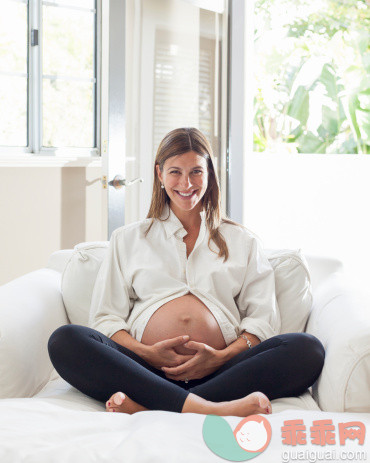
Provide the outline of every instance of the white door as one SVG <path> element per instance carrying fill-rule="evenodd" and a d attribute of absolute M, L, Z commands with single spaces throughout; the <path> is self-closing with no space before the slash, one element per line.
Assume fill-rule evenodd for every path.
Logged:
<path fill-rule="evenodd" d="M 109 181 L 118 173 L 127 181 L 142 179 L 124 187 L 108 194 L 110 199 L 109 218 L 111 231 L 119 226 L 122 218 L 126 224 L 145 218 L 148 213 L 152 191 L 155 154 L 160 141 L 166 133 L 177 127 L 192 126 L 199 128 L 210 140 L 215 156 L 222 189 L 226 183 L 226 144 L 227 9 L 226 1 L 202 0 L 111 0 L 110 5 L 110 51 L 109 166 Z M 119 27 L 124 17 L 126 28 Z M 120 63 L 125 63 L 124 69 L 120 69 Z M 223 198 L 226 205 L 226 190 Z M 119 46 L 124 41 L 125 47 Z"/>

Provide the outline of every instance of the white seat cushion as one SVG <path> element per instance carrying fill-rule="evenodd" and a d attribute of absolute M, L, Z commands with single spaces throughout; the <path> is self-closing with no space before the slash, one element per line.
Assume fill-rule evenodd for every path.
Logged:
<path fill-rule="evenodd" d="M 41 391 L 34 396 L 36 398 L 59 398 L 66 406 L 66 408 L 72 408 L 76 405 L 81 405 L 81 409 L 100 410 L 105 408 L 104 404 L 82 393 L 60 377 L 56 370 L 54 369 L 49 382 Z M 320 409 L 308 390 L 305 393 L 298 397 L 289 397 L 281 398 L 271 401 L 273 409 L 273 412 L 279 412 L 290 409 L 303 410 L 316 410 L 320 411 Z"/>
<path fill-rule="evenodd" d="M 42 463 L 76 461 L 83 463 L 94 461 L 101 463 L 121 462 L 130 463 L 153 462 L 167 463 L 180 462 L 192 462 L 213 463 L 217 461 L 228 461 L 216 456 L 206 445 L 203 436 L 203 427 L 206 415 L 191 413 L 184 414 L 162 411 L 144 411 L 132 415 L 121 413 L 107 413 L 103 404 L 88 398 L 76 391 L 76 400 L 61 394 L 55 397 L 37 397 L 29 399 L 7 399 L 0 401 L 0 453 L 1 461 L 12 462 L 33 462 Z M 271 441 L 266 450 L 255 459 L 260 463 L 282 462 L 282 452 L 298 448 L 282 444 L 282 427 L 287 420 L 303 420 L 307 435 L 307 445 L 303 445 L 297 450 L 313 452 L 320 450 L 335 450 L 338 455 L 341 450 L 366 450 L 365 446 L 358 445 L 358 441 L 346 441 L 345 448 L 339 445 L 338 423 L 360 421 L 368 428 L 370 424 L 369 415 L 349 413 L 348 414 L 330 413 L 292 406 L 287 410 L 276 410 L 273 402 L 273 414 L 263 416 L 271 423 L 272 432 Z M 310 428 L 315 420 L 331 420 L 335 428 L 336 445 L 321 447 L 311 443 Z M 244 418 L 226 415 L 224 418 L 233 430 Z M 286 401 L 291 399 L 280 399 Z"/>

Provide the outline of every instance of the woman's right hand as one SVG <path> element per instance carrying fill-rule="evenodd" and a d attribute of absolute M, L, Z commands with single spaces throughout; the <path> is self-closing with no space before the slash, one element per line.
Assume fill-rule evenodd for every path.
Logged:
<path fill-rule="evenodd" d="M 161 367 L 169 367 L 178 366 L 184 363 L 193 357 L 194 354 L 190 355 L 183 355 L 176 352 L 174 348 L 182 345 L 189 341 L 189 335 L 185 336 L 179 336 L 161 341 L 147 347 L 147 351 L 145 360 L 151 365 L 157 369 L 161 369 Z"/>

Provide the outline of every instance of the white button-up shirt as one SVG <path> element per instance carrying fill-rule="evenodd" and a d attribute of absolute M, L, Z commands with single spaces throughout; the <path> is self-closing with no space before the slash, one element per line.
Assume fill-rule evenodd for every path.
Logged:
<path fill-rule="evenodd" d="M 227 261 L 218 257 L 218 248 L 212 240 L 210 245 L 214 252 L 209 249 L 208 242 L 209 233 L 205 221 L 205 211 L 201 212 L 201 225 L 199 234 L 193 249 L 188 258 L 183 238 L 187 233 L 180 221 L 167 204 L 161 218 L 169 218 L 165 221 L 155 220 L 146 238 L 144 234 L 152 219 L 147 219 L 118 228 L 112 233 L 107 254 L 101 265 L 93 291 L 89 322 L 89 326 L 110 337 L 119 330 L 126 330 L 140 342 L 147 323 L 154 312 L 165 303 L 189 293 L 193 294 L 203 302 L 212 313 L 219 325 L 227 345 L 231 344 L 243 330 L 255 335 L 262 341 L 280 333 L 280 318 L 276 300 L 274 272 L 255 235 L 250 231 L 242 227 L 224 223 L 219 228 L 228 246 L 229 256 Z"/>

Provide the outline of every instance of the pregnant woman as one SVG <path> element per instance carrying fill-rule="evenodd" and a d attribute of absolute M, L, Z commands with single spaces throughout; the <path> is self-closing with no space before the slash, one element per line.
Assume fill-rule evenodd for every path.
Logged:
<path fill-rule="evenodd" d="M 88 327 L 71 324 L 59 327 L 51 336 L 48 343 L 50 359 L 61 377 L 83 393 L 105 403 L 106 411 L 129 413 L 148 410 L 163 410 L 177 412 L 240 416 L 272 412 L 270 400 L 283 397 L 300 395 L 318 379 L 324 363 L 324 348 L 318 339 L 306 333 L 279 334 L 280 320 L 275 294 L 274 273 L 255 235 L 246 228 L 221 216 L 219 182 L 210 145 L 201 132 L 193 127 L 172 130 L 161 142 L 155 159 L 153 193 L 149 212 L 145 220 L 120 227 L 112 233 L 107 254 L 99 271 L 93 293 Z"/>

